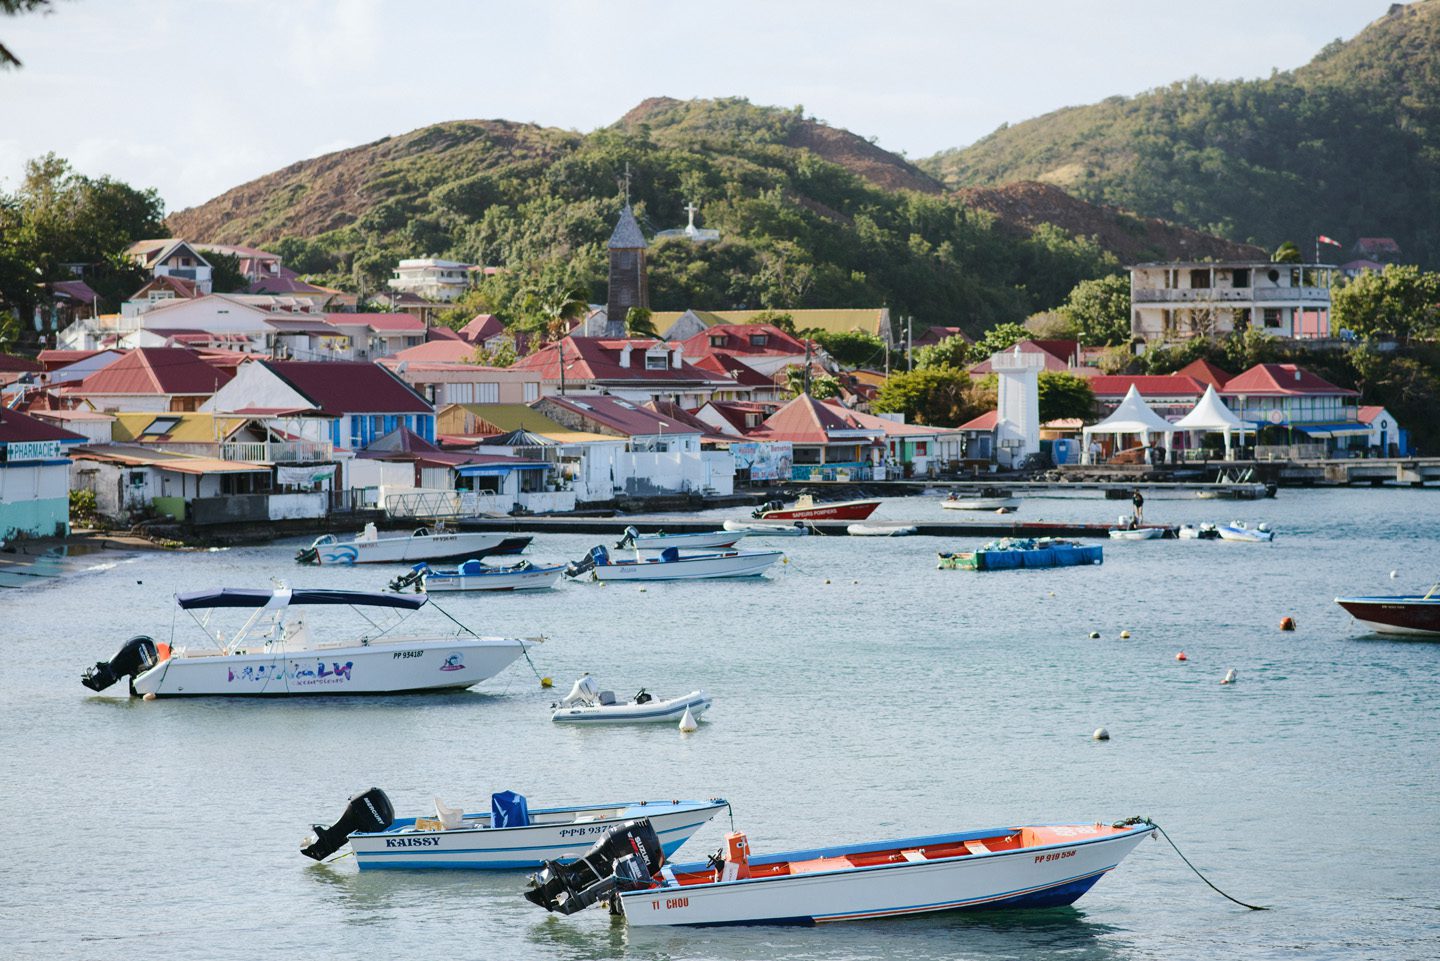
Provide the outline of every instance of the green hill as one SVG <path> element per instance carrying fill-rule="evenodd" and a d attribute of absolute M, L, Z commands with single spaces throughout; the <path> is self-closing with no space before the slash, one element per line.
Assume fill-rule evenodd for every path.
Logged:
<path fill-rule="evenodd" d="M 1261 80 L 1214 82 L 1192 79 L 1134 97 L 1114 97 L 1093 105 L 1068 108 L 1000 129 L 969 147 L 945 151 L 918 164 L 950 187 L 987 186 L 1025 179 L 1055 184 L 1082 199 L 1113 205 L 1270 248 L 1288 238 L 1307 250 L 1321 232 L 1350 245 L 1359 236 L 1393 236 L 1407 258 L 1430 268 L 1440 266 L 1440 49 L 1440 0 L 1422 0 L 1396 6 L 1350 41 L 1331 43 L 1304 67 Z M 1252 28 L 1263 30 L 1264 13 Z"/>
<path fill-rule="evenodd" d="M 651 300 L 655 309 L 762 307 L 782 309 L 884 305 L 923 324 L 954 324 L 973 332 L 1059 304 L 1076 281 L 1117 270 L 1120 257 L 1176 255 L 1218 243 L 1212 238 L 1069 200 L 1028 205 L 1024 216 L 1010 217 L 1012 207 L 954 195 L 906 160 L 850 132 L 807 118 L 802 111 L 755 106 L 742 99 L 680 101 L 658 97 L 642 103 L 613 126 L 586 134 L 495 120 L 451 121 L 292 165 L 167 219 L 174 234 L 216 243 L 261 244 L 281 252 L 290 266 L 333 283 L 383 283 L 400 258 L 433 255 L 507 268 L 494 309 L 501 313 L 524 291 L 576 287 L 594 303 L 605 300 L 605 242 L 619 210 L 623 175 L 628 168 L 636 211 L 647 233 L 685 225 L 687 202 L 699 203 L 701 224 L 722 232 L 718 243 L 661 242 L 651 252 Z"/>

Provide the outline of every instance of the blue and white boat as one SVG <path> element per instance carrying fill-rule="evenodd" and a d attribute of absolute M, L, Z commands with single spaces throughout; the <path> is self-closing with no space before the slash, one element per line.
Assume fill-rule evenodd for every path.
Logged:
<path fill-rule="evenodd" d="M 779 551 L 731 551 L 682 555 L 677 548 L 667 548 L 657 556 L 645 556 L 637 551 L 634 560 L 614 559 L 603 546 L 596 545 L 586 558 L 567 566 L 565 573 L 574 579 L 588 573 L 594 581 L 653 581 L 747 577 L 760 575 L 784 555 Z"/>
<path fill-rule="evenodd" d="M 668 857 L 727 805 L 725 799 L 636 801 L 530 809 L 525 798 L 506 792 L 492 797 L 491 812 L 471 813 L 449 809 L 437 800 L 436 818 L 416 817 L 397 819 L 382 831 L 350 833 L 349 842 L 360 870 L 431 869 L 513 870 L 538 868 L 548 861 L 566 861 L 576 859 L 619 824 L 642 817 L 652 822 Z"/>
<path fill-rule="evenodd" d="M 1218 526 L 1218 534 L 1220 539 L 1228 541 L 1249 542 L 1269 542 L 1274 539 L 1275 533 L 1267 524 L 1262 523 L 1253 528 L 1240 521 L 1233 521 L 1228 524 Z"/>
<path fill-rule="evenodd" d="M 427 563 L 416 564 L 409 573 L 397 577 L 390 582 L 389 589 L 398 592 L 411 588 L 428 593 L 447 591 L 499 591 L 544 590 L 553 588 L 565 571 L 564 565 L 537 565 L 525 560 L 509 565 L 490 565 L 473 558 L 454 568 L 433 568 Z"/>
<path fill-rule="evenodd" d="M 1015 826 L 752 856 L 744 834 L 728 834 L 724 859 L 666 865 L 645 822 L 622 826 L 571 865 L 550 864 L 532 879 L 526 898 L 550 911 L 571 914 L 608 896 L 632 926 L 683 925 L 817 924 L 942 912 L 1010 908 L 1047 908 L 1072 904 L 1157 829 L 1148 821 L 1132 819 L 1116 823 Z"/>
<path fill-rule="evenodd" d="M 618 701 L 612 691 L 600 690 L 592 678 L 587 674 L 578 680 L 565 698 L 553 705 L 556 709 L 552 715 L 552 720 L 558 723 L 589 725 L 679 722 L 688 710 L 697 721 L 711 706 L 713 699 L 701 689 L 682 696 L 658 699 L 643 688 L 629 701 Z"/>
<path fill-rule="evenodd" d="M 616 549 L 630 549 L 644 551 L 661 551 L 672 547 L 681 550 L 722 549 L 732 547 L 745 536 L 745 532 L 725 530 L 689 533 L 671 533 L 659 532 L 642 534 L 632 525 L 625 529 L 623 538 L 615 545 Z"/>

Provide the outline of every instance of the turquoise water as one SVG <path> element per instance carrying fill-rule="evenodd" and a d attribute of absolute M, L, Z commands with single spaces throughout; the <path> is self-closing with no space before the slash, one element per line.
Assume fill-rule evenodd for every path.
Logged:
<path fill-rule="evenodd" d="M 523 661 L 468 694 L 303 701 L 193 700 L 144 702 L 80 687 L 79 672 L 133 634 L 170 635 L 173 591 L 269 583 L 375 589 L 400 569 L 309 570 L 292 564 L 293 543 L 209 553 L 96 554 L 42 567 L 49 578 L 0 571 L 18 590 L 0 591 L 7 636 L 0 726 L 0 799 L 11 830 L 0 872 L 0 944 L 11 958 L 388 958 L 884 959 L 1432 958 L 1440 954 L 1440 717 L 1440 644 L 1367 637 L 1331 600 L 1336 594 L 1423 591 L 1439 574 L 1440 499 L 1435 491 L 1290 491 L 1258 504 L 1150 499 L 1152 521 L 1268 521 L 1282 532 L 1272 545 L 1177 541 L 1107 543 L 1103 568 L 979 573 L 935 570 L 935 550 L 977 546 L 980 540 L 811 538 L 754 543 L 782 547 L 792 560 L 765 581 L 623 586 L 568 582 L 552 594 L 442 598 L 445 608 L 481 632 L 547 636 L 532 656 L 557 689 L 543 692 Z M 1248 913 L 1206 889 L 1163 842 L 1145 844 L 1071 909 L 930 917 L 802 929 L 630 930 L 598 909 L 568 919 L 548 916 L 521 898 L 522 874 L 356 873 L 352 859 L 316 866 L 296 851 L 311 821 L 332 821 L 351 792 L 379 784 L 403 814 L 425 813 L 435 796 L 472 806 L 507 788 L 544 803 L 725 795 L 756 852 L 1035 821 L 1153 817 L 1220 888 L 1274 910 Z M 584 670 L 618 692 L 709 690 L 716 704 L 695 735 L 669 727 L 568 730 L 550 723 L 548 705 Z M 1020 518 L 1111 520 L 1125 505 L 1101 500 L 1026 500 Z M 530 551 L 537 560 L 578 558 L 597 537 L 542 537 Z M 887 501 L 877 519 L 938 517 L 938 498 Z M 729 823 L 713 821 L 681 853 L 698 858 L 719 846 Z M 1112 741 L 1088 738 L 1102 724 Z"/>

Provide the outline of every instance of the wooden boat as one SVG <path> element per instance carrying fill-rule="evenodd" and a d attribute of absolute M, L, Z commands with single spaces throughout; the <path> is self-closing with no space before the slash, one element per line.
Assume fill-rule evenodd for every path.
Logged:
<path fill-rule="evenodd" d="M 1071 540 L 1055 538 L 1002 538 L 972 552 L 939 552 L 939 569 L 988 571 L 1027 568 L 1047 568 L 1103 564 L 1103 549 L 1101 545 L 1083 545 Z"/>
<path fill-rule="evenodd" d="M 688 709 L 697 721 L 712 704 L 712 699 L 701 689 L 677 697 L 658 699 L 642 688 L 630 701 L 617 701 L 612 691 L 599 690 L 591 676 L 587 675 L 576 681 L 569 695 L 554 705 L 553 722 L 586 725 L 679 722 Z"/>
<path fill-rule="evenodd" d="M 565 572 L 569 577 L 580 577 L 589 572 L 593 581 L 653 581 L 747 577 L 760 575 L 784 555 L 778 551 L 734 551 L 681 555 L 676 548 L 668 548 L 655 557 L 642 556 L 638 551 L 635 560 L 621 560 L 612 558 L 604 547 L 597 545 L 586 559 L 568 565 Z"/>
<path fill-rule="evenodd" d="M 532 537 L 482 532 L 450 531 L 439 525 L 432 529 L 421 527 L 408 534 L 380 535 L 373 523 L 367 523 L 362 531 L 351 540 L 342 542 L 332 534 L 321 535 L 308 547 L 296 553 L 296 560 L 307 564 L 347 566 L 362 563 L 412 563 L 420 561 L 460 560 L 498 554 L 519 554 L 530 544 Z"/>
<path fill-rule="evenodd" d="M 550 910 L 570 914 L 607 895 L 632 926 L 687 925 L 815 924 L 950 911 L 1054 907 L 1072 904 L 1157 829 L 1149 822 L 1134 819 L 1115 823 L 1020 826 L 829 847 L 760 856 L 751 855 L 744 834 L 729 833 L 724 860 L 664 865 L 644 822 L 619 828 L 571 866 L 548 864 L 531 882 L 526 898 Z"/>
<path fill-rule="evenodd" d="M 517 638 L 481 637 L 466 630 L 407 635 L 390 634 L 394 625 L 375 624 L 374 631 L 349 641 L 324 643 L 313 640 L 305 617 L 296 610 L 310 606 L 346 605 L 365 612 L 389 609 L 397 621 L 427 604 L 428 596 L 317 589 L 219 589 L 176 595 L 177 608 L 190 614 L 201 627 L 204 643 L 194 647 L 158 643 L 146 635 L 131 638 L 109 662 L 101 662 L 85 672 L 82 682 L 96 692 L 129 675 L 131 695 L 182 696 L 282 696 L 426 692 L 469 688 L 499 673 L 525 651 L 525 642 Z M 229 636 L 211 626 L 213 610 L 242 609 L 253 611 L 243 625 Z"/>
<path fill-rule="evenodd" d="M 1421 637 L 1440 637 L 1440 582 L 1423 595 L 1338 597 L 1334 600 L 1362 625 L 1379 634 Z"/>
<path fill-rule="evenodd" d="M 565 571 L 564 565 L 537 565 L 525 560 L 509 565 L 489 565 L 478 559 L 470 559 L 455 568 L 433 568 L 427 563 L 416 564 L 409 573 L 394 578 L 389 585 L 390 590 L 399 592 L 413 587 L 416 592 L 547 590 L 554 587 Z"/>
<path fill-rule="evenodd" d="M 756 537 L 780 537 L 805 536 L 810 534 L 810 530 L 800 522 L 776 522 L 732 520 L 724 521 L 724 527 L 726 531 L 739 532 Z"/>
<path fill-rule="evenodd" d="M 642 534 L 634 526 L 626 527 L 623 538 L 615 545 L 616 549 L 659 551 L 672 547 L 685 550 L 730 548 L 744 538 L 746 532 L 729 530 L 689 533 L 668 534 L 664 532 Z"/>
<path fill-rule="evenodd" d="M 1218 532 L 1220 539 L 1228 541 L 1251 542 L 1271 542 L 1276 533 L 1263 523 L 1253 528 L 1240 521 L 1233 521 L 1229 524 L 1218 526 Z"/>
<path fill-rule="evenodd" d="M 858 521 L 867 519 L 879 506 L 879 500 L 864 500 L 818 503 L 809 495 L 801 495 L 793 507 L 787 508 L 779 501 L 772 501 L 756 509 L 752 516 L 757 519 L 774 521 L 779 520 L 845 520 Z"/>
<path fill-rule="evenodd" d="M 526 798 L 507 791 L 492 797 L 490 812 L 470 813 L 447 807 L 437 798 L 435 817 L 380 818 L 388 825 L 368 824 L 368 830 L 343 831 L 317 827 L 316 840 L 328 835 L 331 843 L 305 846 L 302 850 L 318 860 L 339 849 L 347 839 L 360 870 L 437 869 L 504 870 L 536 868 L 551 860 L 569 861 L 583 854 L 594 842 L 620 824 L 641 817 L 652 821 L 667 857 L 728 805 L 724 799 L 635 801 L 530 809 Z M 387 815 L 388 799 L 385 805 L 373 805 Z"/>
<path fill-rule="evenodd" d="M 952 493 L 941 501 L 941 508 L 951 510 L 988 511 L 1015 511 L 1020 505 L 1020 499 L 993 488 L 986 488 L 977 496 L 966 496 L 956 493 Z"/>
<path fill-rule="evenodd" d="M 846 529 L 847 533 L 852 536 L 876 536 L 887 537 L 915 535 L 918 531 L 918 526 L 911 524 L 888 522 L 849 524 Z"/>

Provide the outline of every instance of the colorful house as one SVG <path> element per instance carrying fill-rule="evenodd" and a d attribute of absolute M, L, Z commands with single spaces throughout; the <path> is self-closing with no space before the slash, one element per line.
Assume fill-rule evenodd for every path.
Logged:
<path fill-rule="evenodd" d="M 71 462 L 66 450 L 85 441 L 83 436 L 18 412 L 0 408 L 0 542 L 7 542 L 18 536 L 42 537 L 67 535 L 69 531 L 69 470 Z"/>
<path fill-rule="evenodd" d="M 1243 420 L 1255 422 L 1264 427 L 1292 429 L 1326 445 L 1330 450 L 1347 447 L 1350 438 L 1368 438 L 1372 428 L 1359 420 L 1358 393 L 1351 389 L 1339 387 L 1294 364 L 1259 364 L 1229 380 L 1220 394 L 1228 408 Z"/>
<path fill-rule="evenodd" d="M 884 429 L 862 424 L 855 412 L 825 404 L 806 394 L 801 394 L 769 416 L 760 426 L 747 433 L 748 439 L 766 442 L 788 442 L 793 445 L 793 480 L 868 480 L 874 466 L 882 460 L 886 447 Z"/>

